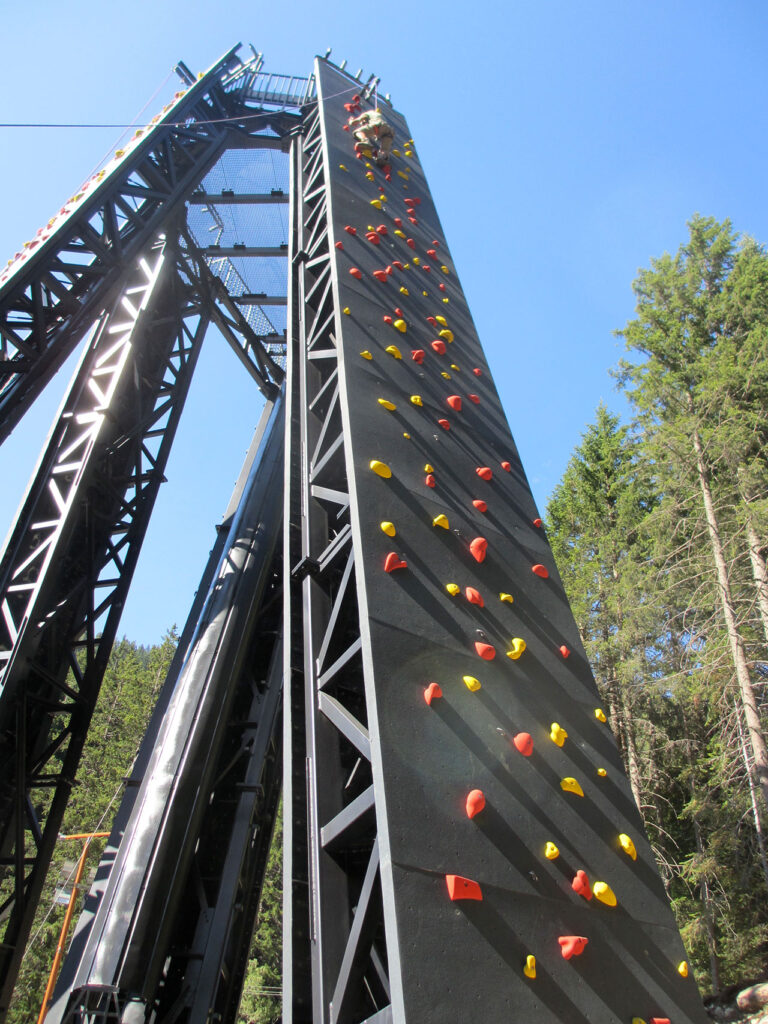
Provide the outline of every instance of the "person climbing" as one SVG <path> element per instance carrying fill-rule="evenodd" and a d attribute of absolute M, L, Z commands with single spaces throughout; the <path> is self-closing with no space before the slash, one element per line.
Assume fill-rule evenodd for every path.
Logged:
<path fill-rule="evenodd" d="M 359 155 L 367 145 L 373 150 L 375 160 L 378 166 L 388 165 L 394 140 L 394 133 L 392 127 L 386 122 L 379 109 L 365 112 L 356 117 L 349 120 L 349 125 L 353 130 L 357 143 L 355 148 Z"/>

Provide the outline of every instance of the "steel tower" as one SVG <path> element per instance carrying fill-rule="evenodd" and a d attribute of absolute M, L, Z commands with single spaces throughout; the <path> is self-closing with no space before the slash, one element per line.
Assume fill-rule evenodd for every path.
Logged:
<path fill-rule="evenodd" d="M 74 348 L 82 342 L 81 360 L 0 562 L 0 730 L 3 942 L 0 955 L 4 1016 L 136 561 L 207 325 L 220 328 L 267 402 L 130 779 L 47 1018 L 51 1021 L 234 1021 L 282 778 L 285 823 L 283 1024 L 351 1024 L 525 1020 L 537 1024 L 705 1019 L 681 943 L 526 480 L 405 121 L 377 92 L 378 80 L 361 81 L 321 58 L 308 78 L 267 75 L 258 54 L 241 60 L 236 48 L 197 80 L 179 64 L 185 90 L 65 206 L 0 276 L 0 437 L 4 439 Z M 393 156 L 384 168 L 354 148 L 347 117 L 378 103 L 396 135 Z M 286 187 L 265 187 L 264 157 L 281 162 Z M 289 238 L 282 238 L 271 213 L 289 201 Z M 247 242 L 235 232 L 233 211 L 250 223 Z"/>

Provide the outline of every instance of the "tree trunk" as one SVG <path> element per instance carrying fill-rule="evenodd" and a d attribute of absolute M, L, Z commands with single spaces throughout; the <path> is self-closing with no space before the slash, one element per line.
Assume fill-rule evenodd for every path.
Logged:
<path fill-rule="evenodd" d="M 753 578 L 757 595 L 757 601 L 765 638 L 768 644 L 768 567 L 762 553 L 763 547 L 752 522 L 751 517 L 747 508 L 746 528 Z"/>
<path fill-rule="evenodd" d="M 694 428 L 692 437 L 696 460 L 697 473 L 700 486 L 713 559 L 716 570 L 721 607 L 726 627 L 733 663 L 752 751 L 755 775 L 764 803 L 764 807 L 768 807 L 768 752 L 761 726 L 755 695 L 750 677 L 744 642 L 738 628 L 718 519 L 715 510 L 703 448 L 698 429 Z"/>
<path fill-rule="evenodd" d="M 736 702 L 735 709 L 741 754 L 746 768 L 756 834 L 758 843 L 759 855 L 767 891 L 768 889 L 768 859 L 766 855 L 766 846 L 762 818 L 755 789 L 754 778 L 741 720 L 741 710 Z"/>

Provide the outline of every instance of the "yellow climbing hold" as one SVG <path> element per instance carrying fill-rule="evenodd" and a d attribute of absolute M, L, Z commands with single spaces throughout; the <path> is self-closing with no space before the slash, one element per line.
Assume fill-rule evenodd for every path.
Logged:
<path fill-rule="evenodd" d="M 606 777 L 607 773 L 606 769 L 601 767 L 597 769 L 597 772 L 598 776 L 602 777 Z"/>
<path fill-rule="evenodd" d="M 411 435 L 409 433 L 405 432 L 404 431 L 403 436 L 406 439 L 410 439 L 411 437 Z"/>
<path fill-rule="evenodd" d="M 372 171 L 367 171 L 365 175 L 365 177 L 369 180 L 373 181 L 374 179 L 374 175 Z"/>
<path fill-rule="evenodd" d="M 441 266 L 441 270 L 445 275 L 449 274 L 449 270 L 447 266 L 443 265 Z"/>
<path fill-rule="evenodd" d="M 634 844 L 631 838 L 626 834 L 623 833 L 618 836 L 619 843 L 623 851 L 633 860 L 637 860 L 637 852 Z"/>
<path fill-rule="evenodd" d="M 401 170 L 398 170 L 397 173 L 399 176 L 407 181 L 409 180 L 409 178 L 407 174 Z"/>
<path fill-rule="evenodd" d="M 343 164 L 339 164 L 339 168 L 344 171 L 348 171 L 348 168 Z"/>
<path fill-rule="evenodd" d="M 580 797 L 584 796 L 583 790 L 577 780 L 572 777 L 564 777 L 560 783 L 561 789 L 567 792 L 572 792 Z"/>
<path fill-rule="evenodd" d="M 460 588 L 457 584 L 453 583 L 448 583 L 445 588 L 451 596 L 457 596 L 460 592 Z"/>
<path fill-rule="evenodd" d="M 451 369 L 452 369 L 457 372 L 460 372 L 460 368 L 455 364 L 450 364 Z"/>
<path fill-rule="evenodd" d="M 399 289 L 400 293 L 406 296 L 409 296 L 409 292 L 408 290 L 405 286 L 401 286 Z"/>
<path fill-rule="evenodd" d="M 645 1020 L 641 1018 L 637 1017 L 633 1017 L 631 1023 L 632 1024 L 646 1024 Z"/>
<path fill-rule="evenodd" d="M 423 406 L 423 402 L 421 396 L 417 395 L 411 395 L 410 398 L 410 402 L 414 405 L 419 407 Z"/>
<path fill-rule="evenodd" d="M 600 708 L 596 708 L 594 711 L 595 718 L 601 722 L 606 724 L 607 719 L 604 711 Z"/>
<path fill-rule="evenodd" d="M 384 398 L 380 398 L 377 400 L 379 405 L 388 410 L 392 411 L 396 409 L 396 405 L 390 401 Z"/>
<path fill-rule="evenodd" d="M 446 379 L 451 379 L 451 375 L 447 372 L 442 370 L 441 375 L 441 376 Z"/>
<path fill-rule="evenodd" d="M 397 346 L 391 345 L 385 349 L 386 353 L 390 354 L 396 359 L 402 359 L 401 353 Z"/>
<path fill-rule="evenodd" d="M 406 157 L 410 157 L 413 155 L 413 151 L 408 149 L 405 150 L 405 155 Z"/>
<path fill-rule="evenodd" d="M 392 154 L 397 157 L 401 157 L 401 152 L 397 149 L 392 149 Z"/>
<path fill-rule="evenodd" d="M 481 683 L 476 678 L 469 675 L 464 675 L 463 680 L 465 684 L 470 691 L 475 692 L 481 688 Z"/>
<path fill-rule="evenodd" d="M 379 476 L 385 479 L 391 478 L 392 474 L 390 467 L 384 463 L 378 460 L 371 460 L 369 464 L 370 469 Z"/>
<path fill-rule="evenodd" d="M 414 257 L 413 256 L 412 261 L 416 266 L 420 265 L 420 261 L 421 262 L 419 257 Z"/>
<path fill-rule="evenodd" d="M 444 529 L 449 529 L 449 522 L 447 518 L 444 514 L 438 514 L 432 521 L 432 525 L 437 527 L 438 526 Z"/>
<path fill-rule="evenodd" d="M 424 297 L 428 297 L 428 292 L 425 290 L 421 292 Z"/>
<path fill-rule="evenodd" d="M 374 199 L 370 201 L 371 205 L 378 209 L 382 209 L 382 201 L 378 199 Z"/>
<path fill-rule="evenodd" d="M 401 333 L 405 333 L 407 329 L 407 325 L 405 321 L 401 319 L 394 320 L 393 326 Z"/>
<path fill-rule="evenodd" d="M 510 649 L 506 652 L 508 657 L 512 660 L 517 660 L 526 649 L 526 642 L 521 638 L 517 637 L 512 639 Z"/>
<path fill-rule="evenodd" d="M 593 885 L 593 894 L 597 900 L 608 906 L 617 906 L 617 900 L 615 895 L 608 883 L 601 881 L 596 881 Z"/>
<path fill-rule="evenodd" d="M 562 747 L 568 735 L 567 731 L 556 722 L 551 723 L 550 738 L 558 747 Z"/>
<path fill-rule="evenodd" d="M 442 299 L 443 303 L 447 303 L 446 304 L 450 302 L 450 299 L 447 297 L 445 297 Z"/>
<path fill-rule="evenodd" d="M 407 237 L 404 232 L 400 229 L 395 229 L 393 233 L 397 236 L 401 238 L 405 238 Z"/>
<path fill-rule="evenodd" d="M 433 473 L 434 469 L 431 464 L 428 463 L 424 465 L 424 472 L 428 474 Z"/>
<path fill-rule="evenodd" d="M 499 598 L 502 602 L 509 603 L 514 603 L 514 599 L 512 595 L 508 593 L 504 592 L 499 592 Z"/>
<path fill-rule="evenodd" d="M 367 360 L 372 360 L 372 354 L 367 350 L 362 350 L 360 353 L 361 357 L 362 357 Z"/>
<path fill-rule="evenodd" d="M 383 521 L 379 524 L 381 529 L 388 537 L 394 537 L 396 534 L 396 529 L 393 523 L 389 521 Z"/>
<path fill-rule="evenodd" d="M 688 964 L 686 960 L 682 960 L 677 966 L 677 970 L 681 977 L 685 978 L 688 976 L 689 970 Z"/>
<path fill-rule="evenodd" d="M 544 854 L 547 859 L 552 860 L 559 858 L 559 848 L 552 841 L 548 841 L 545 846 Z"/>
<path fill-rule="evenodd" d="M 536 979 L 536 960 L 534 955 L 528 954 L 523 968 L 523 972 L 525 976 L 531 979 Z"/>
<path fill-rule="evenodd" d="M 454 337 L 453 332 L 446 328 L 444 328 L 439 332 L 439 336 L 450 343 L 454 342 Z"/>
<path fill-rule="evenodd" d="M 445 318 L 441 315 L 437 315 L 436 314 L 435 319 L 442 327 L 447 327 L 447 322 Z"/>

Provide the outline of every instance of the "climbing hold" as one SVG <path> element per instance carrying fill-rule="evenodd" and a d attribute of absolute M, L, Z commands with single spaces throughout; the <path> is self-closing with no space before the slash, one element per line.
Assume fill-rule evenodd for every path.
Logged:
<path fill-rule="evenodd" d="M 464 675 L 463 680 L 466 686 L 470 691 L 475 692 L 481 688 L 481 683 L 474 677 L 468 675 Z"/>
<path fill-rule="evenodd" d="M 388 400 L 383 398 L 380 398 L 377 400 L 379 405 L 388 410 L 391 411 L 395 410 L 396 408 L 395 404 Z"/>
<path fill-rule="evenodd" d="M 602 777 L 606 777 L 607 776 L 607 772 L 605 768 L 599 767 L 597 771 L 598 776 Z"/>
<path fill-rule="evenodd" d="M 562 747 L 568 735 L 567 731 L 556 722 L 551 723 L 550 738 L 558 747 Z"/>
<path fill-rule="evenodd" d="M 435 487 L 435 478 L 433 474 L 428 474 L 425 478 L 425 483 L 428 487 L 433 488 Z"/>
<path fill-rule="evenodd" d="M 526 957 L 525 963 L 523 967 L 523 974 L 530 979 L 536 979 L 536 957 L 532 954 L 528 954 Z"/>
<path fill-rule="evenodd" d="M 537 517 L 532 521 L 533 525 L 537 528 L 541 528 L 543 524 L 541 518 Z"/>
<path fill-rule="evenodd" d="M 360 356 L 367 360 L 372 360 L 372 354 L 367 350 L 363 350 L 360 352 Z"/>
<path fill-rule="evenodd" d="M 413 265 L 419 266 L 421 261 L 419 257 L 413 257 L 411 261 L 415 264 Z"/>
<path fill-rule="evenodd" d="M 402 262 L 396 260 L 392 260 L 392 265 L 396 268 L 401 271 L 404 269 Z"/>
<path fill-rule="evenodd" d="M 335 248 L 338 250 L 343 250 L 344 246 L 342 241 L 337 241 L 335 244 Z"/>
<path fill-rule="evenodd" d="M 398 228 L 396 228 L 394 232 L 395 235 L 401 238 L 406 238 L 406 236 L 404 232 Z"/>
<path fill-rule="evenodd" d="M 403 560 L 394 552 L 390 552 L 386 557 L 384 567 L 385 571 L 388 573 L 401 569 L 407 568 L 407 562 Z"/>
<path fill-rule="evenodd" d="M 482 901 L 483 898 L 481 889 L 478 883 L 472 880 L 456 875 L 449 874 L 445 876 L 449 897 L 452 901 L 465 899 Z"/>
<path fill-rule="evenodd" d="M 371 460 L 368 467 L 376 474 L 385 479 L 391 478 L 392 474 L 390 467 L 384 463 L 378 460 Z"/>
<path fill-rule="evenodd" d="M 411 355 L 412 360 L 418 364 L 422 364 L 425 357 L 425 352 L 421 348 L 416 350 L 412 350 Z"/>
<path fill-rule="evenodd" d="M 504 592 L 499 592 L 499 598 L 502 602 L 509 603 L 514 603 L 514 599 L 512 595 L 508 593 Z"/>
<path fill-rule="evenodd" d="M 549 575 L 547 568 L 541 564 L 535 564 L 531 567 L 531 571 L 536 575 L 544 579 L 548 579 Z"/>
<path fill-rule="evenodd" d="M 381 521 L 380 524 L 380 529 L 387 535 L 393 538 L 396 534 L 396 529 L 394 525 L 391 521 Z"/>
<path fill-rule="evenodd" d="M 397 317 L 403 317 L 404 315 L 402 310 L 398 307 L 396 307 L 394 311 Z"/>
<path fill-rule="evenodd" d="M 452 369 L 457 372 L 460 372 L 460 368 L 456 364 L 452 363 L 453 364 L 450 364 L 451 369 Z M 470 398 L 473 396 L 469 396 Z"/>
<path fill-rule="evenodd" d="M 486 556 L 488 543 L 486 539 L 482 537 L 477 537 L 471 541 L 469 546 L 470 552 L 477 562 L 483 562 Z"/>
<path fill-rule="evenodd" d="M 387 276 L 386 270 L 377 269 L 377 270 L 372 271 L 372 275 L 380 282 L 386 282 L 388 274 Z"/>
<path fill-rule="evenodd" d="M 570 657 L 571 652 L 567 645 L 564 644 L 559 647 L 559 651 L 564 659 Z"/>
<path fill-rule="evenodd" d="M 511 463 L 508 461 L 503 461 L 501 462 L 501 466 L 507 473 L 511 472 Z"/>
<path fill-rule="evenodd" d="M 552 860 L 559 858 L 559 848 L 553 842 L 549 841 L 545 844 L 544 855 L 547 859 Z"/>
<path fill-rule="evenodd" d="M 401 218 L 397 217 L 393 218 L 395 226 L 399 228 L 402 227 L 402 222 Z"/>
<path fill-rule="evenodd" d="M 604 711 L 600 708 L 596 708 L 594 711 L 595 718 L 602 723 L 606 723 L 607 719 Z"/>
<path fill-rule="evenodd" d="M 456 395 L 451 395 L 446 398 L 446 402 L 453 410 L 458 412 L 461 411 L 462 406 L 462 402 L 460 396 Z"/>
<path fill-rule="evenodd" d="M 386 347 L 385 352 L 391 355 L 396 359 L 401 359 L 402 357 L 401 353 L 397 346 L 391 345 Z"/>
<path fill-rule="evenodd" d="M 396 319 L 393 325 L 400 333 L 405 333 L 407 329 L 407 325 L 405 321 L 401 319 Z"/>
<path fill-rule="evenodd" d="M 485 660 L 494 660 L 496 652 L 494 647 L 490 644 L 479 641 L 475 641 L 475 650 L 478 655 Z"/>
<path fill-rule="evenodd" d="M 345 315 L 350 315 L 351 311 L 349 307 L 344 307 L 342 311 Z"/>
<path fill-rule="evenodd" d="M 460 588 L 457 584 L 453 583 L 446 584 L 446 589 L 451 596 L 457 596 L 460 592 Z"/>
<path fill-rule="evenodd" d="M 446 328 L 443 328 L 439 333 L 439 337 L 445 340 L 449 343 L 453 343 L 454 337 L 453 332 Z"/>
<path fill-rule="evenodd" d="M 466 801 L 466 814 L 471 820 L 486 807 L 486 803 L 485 797 L 481 789 L 473 789 L 468 795 Z"/>
<path fill-rule="evenodd" d="M 379 199 L 374 199 L 369 202 L 373 206 L 377 209 L 382 209 L 382 201 Z"/>
<path fill-rule="evenodd" d="M 534 746 L 532 736 L 526 732 L 517 733 L 513 738 L 513 743 L 516 748 L 523 756 L 528 757 L 532 755 Z"/>
<path fill-rule="evenodd" d="M 442 355 L 446 353 L 446 347 L 444 342 L 440 340 L 434 340 L 431 342 L 431 346 L 435 352 Z"/>
<path fill-rule="evenodd" d="M 511 642 L 510 648 L 507 652 L 507 656 L 512 660 L 518 660 L 525 650 L 527 645 L 523 639 L 518 637 L 519 638 L 513 638 Z"/>
<path fill-rule="evenodd" d="M 343 164 L 339 164 L 339 168 L 344 171 L 348 171 L 348 168 Z"/>
<path fill-rule="evenodd" d="M 480 368 L 475 367 L 474 369 L 473 367 L 473 373 L 477 376 L 481 376 L 482 372 Z"/>
<path fill-rule="evenodd" d="M 349 271 L 350 275 L 358 279 L 362 279 L 362 273 L 357 267 L 352 267 Z"/>
<path fill-rule="evenodd" d="M 411 395 L 410 398 L 410 402 L 414 405 L 419 407 L 423 406 L 423 401 L 420 395 Z"/>
<path fill-rule="evenodd" d="M 443 696 L 442 690 L 438 683 L 432 682 L 424 689 L 424 696 L 425 702 L 429 705 L 431 705 L 433 699 L 440 698 Z"/>
<path fill-rule="evenodd" d="M 409 433 L 405 432 L 403 432 L 403 437 L 406 439 L 410 439 L 411 437 L 411 435 Z"/>
<path fill-rule="evenodd" d="M 356 235 L 357 231 L 356 227 L 350 225 L 346 225 L 344 229 L 347 232 L 352 235 Z"/>
<path fill-rule="evenodd" d="M 467 396 L 469 400 L 473 402 L 475 404 L 479 404 L 480 400 L 479 396 L 473 393 L 469 393 Z"/>
<path fill-rule="evenodd" d="M 429 249 L 425 251 L 427 255 L 434 259 L 437 257 L 437 251 L 434 249 Z"/>
<path fill-rule="evenodd" d="M 617 906 L 617 898 L 608 883 L 602 881 L 598 881 L 593 884 L 593 893 L 596 899 L 607 906 Z"/>
<path fill-rule="evenodd" d="M 633 861 L 637 859 L 637 851 L 632 839 L 627 834 L 621 833 L 618 837 L 619 844 L 623 850 Z"/>
<path fill-rule="evenodd" d="M 366 236 L 367 240 L 373 244 L 378 245 L 380 244 L 380 239 L 378 234 L 374 231 L 367 231 Z"/>
<path fill-rule="evenodd" d="M 438 419 L 438 424 L 445 430 L 450 430 L 450 424 L 448 420 L 444 419 Z"/>
<path fill-rule="evenodd" d="M 441 270 L 445 275 L 449 274 L 449 270 L 447 266 L 445 265 L 441 265 Z"/>
<path fill-rule="evenodd" d="M 411 238 L 406 238 L 406 243 L 410 248 L 415 249 L 415 243 L 413 239 Z"/>
<path fill-rule="evenodd" d="M 584 870 L 580 869 L 576 872 L 571 884 L 573 891 L 580 895 L 588 901 L 592 900 L 592 892 L 590 887 L 589 878 Z"/>
<path fill-rule="evenodd" d="M 671 1024 L 670 1020 L 669 1018 L 651 1017 L 648 1024 Z"/>
<path fill-rule="evenodd" d="M 564 959 L 569 960 L 574 956 L 581 955 L 588 943 L 588 938 L 581 936 L 571 936 L 559 936 L 558 941 L 561 947 L 561 952 Z"/>
<path fill-rule="evenodd" d="M 485 466 L 481 466 L 476 469 L 476 472 L 479 477 L 484 480 L 489 481 L 492 479 L 492 471 L 489 467 Z"/>
<path fill-rule="evenodd" d="M 441 513 L 434 517 L 432 521 L 432 525 L 436 527 L 440 527 L 447 530 L 449 529 L 449 522 L 446 516 Z"/>
<path fill-rule="evenodd" d="M 687 961 L 683 959 L 677 966 L 677 970 L 681 977 L 686 978 L 689 972 L 689 967 Z"/>
<path fill-rule="evenodd" d="M 465 596 L 467 601 L 480 607 L 484 607 L 484 601 L 481 594 L 473 587 L 469 586 L 465 588 Z"/>
<path fill-rule="evenodd" d="M 427 463 L 424 467 L 424 472 L 426 473 L 430 473 L 434 472 L 434 469 L 431 464 Z"/>
<path fill-rule="evenodd" d="M 437 314 L 434 318 L 428 318 L 433 319 L 443 327 L 447 327 L 447 322 L 446 318 L 441 315 Z"/>
<path fill-rule="evenodd" d="M 646 1024 L 645 1020 L 639 1017 L 634 1016 L 631 1021 L 631 1024 Z"/>
<path fill-rule="evenodd" d="M 580 797 L 584 796 L 583 790 L 577 780 L 572 777 L 566 777 L 561 780 L 560 784 L 562 791 L 571 792 Z"/>
<path fill-rule="evenodd" d="M 382 320 L 389 325 L 393 325 L 393 317 L 388 315 L 383 315 Z"/>
<path fill-rule="evenodd" d="M 444 371 L 442 373 L 441 371 L 441 376 L 445 379 L 451 379 L 451 375 Z"/>
<path fill-rule="evenodd" d="M 408 290 L 405 286 L 401 286 L 399 289 L 400 293 L 406 296 L 409 296 L 409 292 Z"/>
<path fill-rule="evenodd" d="M 474 499 L 472 503 L 475 508 L 482 513 L 487 513 L 487 503 L 480 499 Z"/>

